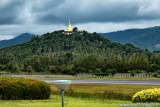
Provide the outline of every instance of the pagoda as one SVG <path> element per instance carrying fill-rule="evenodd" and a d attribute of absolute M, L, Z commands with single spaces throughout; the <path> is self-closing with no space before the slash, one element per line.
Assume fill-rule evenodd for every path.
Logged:
<path fill-rule="evenodd" d="M 70 25 L 70 21 L 69 19 L 68 29 L 66 30 L 71 31 L 72 31 L 71 24 Z"/>
<path fill-rule="evenodd" d="M 71 27 L 70 20 L 69 21 L 69 22 L 67 30 L 65 30 L 65 28 L 63 33 L 68 34 L 74 33 L 74 32 Z M 76 32 L 82 34 L 84 32 L 81 30 L 79 30 Z"/>
<path fill-rule="evenodd" d="M 70 20 L 69 21 L 69 22 L 67 30 L 64 29 L 64 32 L 67 33 L 73 33 L 73 31 L 71 27 Z"/>

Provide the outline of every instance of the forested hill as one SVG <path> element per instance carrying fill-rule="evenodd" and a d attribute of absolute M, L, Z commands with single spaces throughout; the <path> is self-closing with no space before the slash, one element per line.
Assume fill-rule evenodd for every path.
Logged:
<path fill-rule="evenodd" d="M 159 50 L 160 50 L 160 27 L 156 26 L 158 27 L 154 27 L 142 29 L 130 29 L 122 31 L 113 32 L 109 33 L 99 33 L 102 35 L 108 38 L 114 42 L 123 43 L 121 44 L 130 43 L 137 47 L 144 49 L 149 49 L 150 51 Z"/>
<path fill-rule="evenodd" d="M 16 45 L 17 44 L 26 42 L 31 40 L 31 38 L 33 35 L 34 34 L 24 33 L 12 39 L 6 40 L 4 40 L 0 41 L 0 48 L 3 48 L 9 46 Z"/>
<path fill-rule="evenodd" d="M 82 56 L 88 54 L 94 53 L 95 54 L 105 55 L 114 53 L 115 54 L 121 54 L 123 55 L 131 53 L 142 53 L 144 52 L 142 49 L 134 47 L 133 45 L 129 44 L 122 45 L 118 43 L 113 43 L 109 40 L 106 38 L 96 33 L 89 33 L 85 31 L 83 34 L 75 33 L 69 35 L 61 33 L 59 33 L 55 31 L 55 32 L 45 34 L 40 37 L 36 36 L 31 37 L 31 41 L 16 45 L 17 46 L 12 46 L 1 49 L 0 50 L 0 58 L 1 64 L 3 61 L 3 64 L 8 63 L 8 61 L 16 62 L 23 61 L 25 58 L 30 57 L 33 55 L 48 56 L 53 56 L 59 58 L 63 57 L 65 55 L 70 55 L 70 54 L 74 57 L 78 56 Z"/>

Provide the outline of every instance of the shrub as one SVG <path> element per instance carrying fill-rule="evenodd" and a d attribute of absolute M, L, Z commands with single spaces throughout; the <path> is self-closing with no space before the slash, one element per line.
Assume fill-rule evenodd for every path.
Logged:
<path fill-rule="evenodd" d="M 104 73 L 112 74 L 113 75 L 118 71 L 115 69 L 108 69 L 104 71 L 106 72 Z"/>
<path fill-rule="evenodd" d="M 160 70 L 158 70 L 152 73 L 152 74 L 154 77 L 158 77 L 156 76 L 160 74 Z"/>
<path fill-rule="evenodd" d="M 150 102 L 148 103 L 153 102 L 160 102 L 160 87 L 159 89 L 155 88 L 157 89 L 153 89 L 143 90 L 139 92 L 138 92 L 133 96 L 132 101 L 134 103 L 141 103 Z"/>
<path fill-rule="evenodd" d="M 96 68 L 94 72 L 95 73 L 102 73 L 102 70 L 100 68 Z"/>
<path fill-rule="evenodd" d="M 140 73 L 145 73 L 147 71 L 141 70 L 131 70 L 127 72 L 130 73 L 135 74 Z"/>
<path fill-rule="evenodd" d="M 8 77 L 0 77 L 0 99 L 5 100 L 23 100 L 40 99 L 48 99 L 50 97 L 51 91 L 49 84 L 46 83 L 42 81 L 38 80 L 24 78 Z"/>

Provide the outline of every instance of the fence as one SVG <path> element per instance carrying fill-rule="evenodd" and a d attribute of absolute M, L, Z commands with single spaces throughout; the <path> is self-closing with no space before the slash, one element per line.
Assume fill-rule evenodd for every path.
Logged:
<path fill-rule="evenodd" d="M 111 74 L 105 75 L 101 74 L 103 75 L 88 74 L 77 74 L 74 76 L 79 77 L 96 77 L 94 76 L 102 77 L 100 76 L 105 77 L 153 77 L 153 75 L 145 73 L 140 73 L 132 75 L 131 73 L 117 73 L 113 75 Z M 2 75 L 0 76 L 13 77 L 70 77 L 73 75 Z M 160 77 L 160 75 L 157 75 L 157 77 Z"/>
<path fill-rule="evenodd" d="M 92 74 L 77 74 L 74 76 L 81 77 L 92 77 L 96 75 Z"/>
<path fill-rule="evenodd" d="M 131 73 L 117 73 L 112 76 L 114 77 L 131 77 L 132 76 Z"/>
<path fill-rule="evenodd" d="M 108 76 L 104 75 L 106 76 L 102 75 L 98 75 L 100 78 L 100 76 L 107 77 L 153 77 L 153 75 L 145 73 L 132 74 L 130 73 L 117 73 L 113 75 L 111 74 L 106 75 Z M 81 77 L 92 77 L 97 75 L 94 74 L 77 74 L 74 76 Z M 157 75 L 157 77 L 160 77 L 160 75 Z"/>
<path fill-rule="evenodd" d="M 154 77 L 150 74 L 144 73 L 137 73 L 139 74 L 135 74 L 134 77 Z"/>

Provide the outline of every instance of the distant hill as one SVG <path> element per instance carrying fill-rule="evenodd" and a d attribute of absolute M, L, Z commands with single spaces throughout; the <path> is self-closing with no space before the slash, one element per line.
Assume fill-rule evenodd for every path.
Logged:
<path fill-rule="evenodd" d="M 122 54 L 122 55 L 134 53 L 142 53 L 145 51 L 141 49 L 133 46 L 134 45 L 128 44 L 122 45 L 119 43 L 112 43 L 111 41 L 104 37 L 96 33 L 89 33 L 85 31 L 83 34 L 75 33 L 67 35 L 68 34 L 59 33 L 55 32 L 49 33 L 47 33 L 41 36 L 42 37 L 34 36 L 32 37 L 31 41 L 19 44 L 14 46 L 10 46 L 2 49 L 0 49 L 0 57 L 3 61 L 9 59 L 9 61 L 18 62 L 16 61 L 21 61 L 25 58 L 30 57 L 33 55 L 50 56 L 56 57 L 59 58 L 64 57 L 67 53 L 71 53 L 73 57 L 86 55 L 91 53 L 93 54 L 106 55 L 114 53 L 115 54 Z"/>
<path fill-rule="evenodd" d="M 6 40 L 4 40 L 0 41 L 0 48 L 3 48 L 9 46 L 16 45 L 17 44 L 26 42 L 31 40 L 31 38 L 33 35 L 34 34 L 24 33 L 12 39 Z"/>
<path fill-rule="evenodd" d="M 113 41 L 114 42 L 123 43 L 121 44 L 129 43 L 133 44 L 135 46 L 143 49 L 147 49 L 151 51 L 158 50 L 160 50 L 160 27 L 158 26 L 156 27 L 154 27 L 142 29 L 130 29 L 122 31 L 113 32 L 109 33 L 99 33 L 99 34 L 104 36 Z"/>

